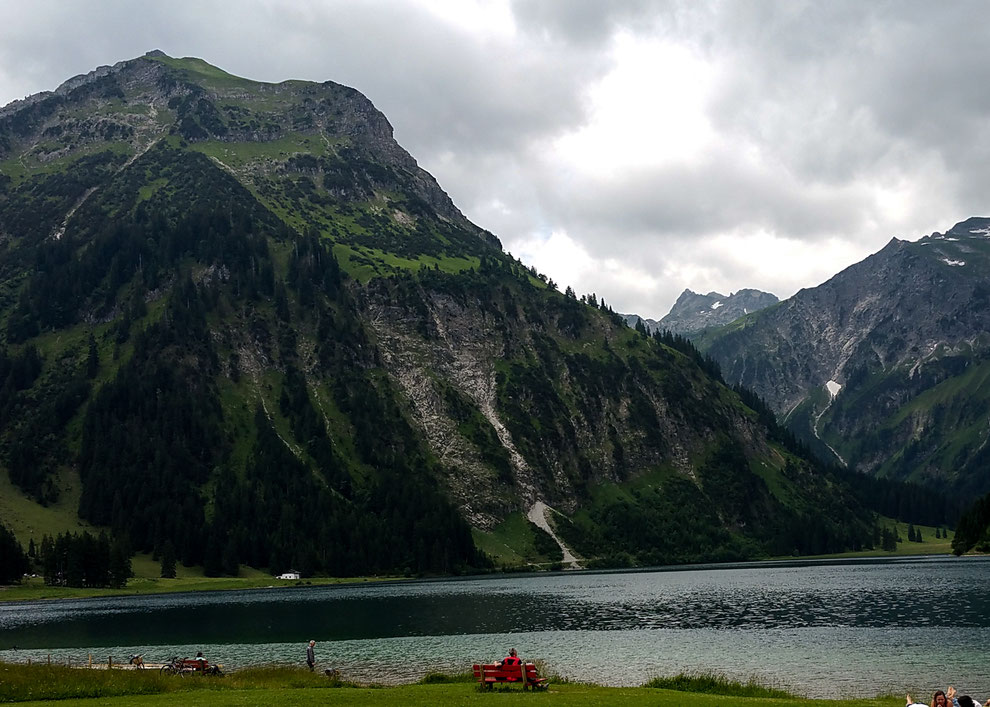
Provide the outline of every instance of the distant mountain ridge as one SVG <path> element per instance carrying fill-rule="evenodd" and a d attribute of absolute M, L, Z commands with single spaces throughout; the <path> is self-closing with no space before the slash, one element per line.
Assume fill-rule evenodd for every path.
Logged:
<path fill-rule="evenodd" d="M 724 325 L 746 315 L 776 304 L 779 300 L 775 295 L 755 289 L 746 288 L 726 296 L 714 291 L 707 294 L 698 294 L 686 288 L 679 296 L 669 313 L 659 320 L 645 319 L 635 314 L 623 315 L 629 325 L 633 326 L 640 320 L 649 332 L 668 330 L 676 334 L 690 336 L 707 329 Z"/>
<path fill-rule="evenodd" d="M 893 238 L 884 248 L 817 287 L 804 289 L 778 305 L 700 337 L 699 346 L 719 362 L 727 382 L 741 384 L 757 392 L 810 444 L 825 445 L 853 468 L 877 475 L 933 482 L 955 490 L 975 493 L 990 490 L 987 414 L 990 400 L 990 218 L 974 217 L 913 242 Z"/>

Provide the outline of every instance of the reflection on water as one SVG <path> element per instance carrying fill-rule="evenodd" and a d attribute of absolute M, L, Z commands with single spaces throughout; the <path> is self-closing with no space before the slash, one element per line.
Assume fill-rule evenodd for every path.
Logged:
<path fill-rule="evenodd" d="M 0 605 L 0 648 L 20 647 L 0 652 L 2 659 L 85 657 L 143 653 L 149 661 L 205 650 L 212 659 L 233 666 L 275 662 L 303 663 L 305 641 L 316 638 L 319 658 L 358 680 L 415 679 L 429 670 L 463 671 L 473 662 L 499 657 L 513 644 L 528 658 L 541 658 L 562 675 L 609 684 L 636 685 L 658 674 L 713 669 L 744 680 L 754 675 L 807 695 L 828 696 L 925 689 L 952 681 L 974 693 L 990 695 L 990 670 L 983 647 L 990 641 L 990 593 L 984 591 L 990 560 L 982 558 L 928 558 L 885 562 L 769 564 L 667 571 L 527 576 L 369 586 L 339 586 Z"/>

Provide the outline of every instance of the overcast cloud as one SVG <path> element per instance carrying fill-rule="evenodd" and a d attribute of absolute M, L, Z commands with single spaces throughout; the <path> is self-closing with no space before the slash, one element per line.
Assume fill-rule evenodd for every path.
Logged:
<path fill-rule="evenodd" d="M 365 93 L 390 118 L 397 140 L 441 183 L 468 218 L 497 234 L 511 253 L 579 293 L 596 292 L 618 310 L 659 318 L 684 288 L 727 293 L 751 286 L 785 297 L 815 284 L 882 247 L 892 236 L 914 239 L 973 215 L 990 215 L 990 10 L 984 2 L 798 2 L 678 2 L 567 0 L 262 1 L 174 0 L 170 3 L 137 3 L 129 0 L 77 2 L 0 0 L 0 104 L 54 87 L 69 77 L 158 48 L 173 56 L 197 56 L 240 76 L 269 82 L 293 78 L 344 83 Z"/>

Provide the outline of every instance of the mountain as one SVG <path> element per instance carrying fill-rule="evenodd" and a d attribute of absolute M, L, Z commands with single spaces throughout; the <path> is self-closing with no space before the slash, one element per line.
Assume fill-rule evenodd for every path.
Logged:
<path fill-rule="evenodd" d="M 659 328 L 666 329 L 678 334 L 692 335 L 709 328 L 721 326 L 746 315 L 776 304 L 779 300 L 774 294 L 752 289 L 742 289 L 728 296 L 715 292 L 711 292 L 705 295 L 695 293 L 687 288 L 678 298 L 668 314 L 658 321 Z"/>
<path fill-rule="evenodd" d="M 0 498 L 0 509 L 23 543 L 47 530 L 40 522 L 105 527 L 136 550 L 166 551 L 213 574 L 237 572 L 239 565 L 335 574 L 455 572 L 492 566 L 559 562 L 572 550 L 588 564 L 639 564 L 839 550 L 873 543 L 876 529 L 849 485 L 802 456 L 764 412 L 742 402 L 685 340 L 642 335 L 597 301 L 561 294 L 542 276 L 503 252 L 496 237 L 466 220 L 439 186 L 394 140 L 387 119 L 358 91 L 330 82 L 261 83 L 235 77 L 198 59 L 178 59 L 156 52 L 78 77 L 0 110 L 0 464 L 14 487 Z"/>
<path fill-rule="evenodd" d="M 635 326 L 637 321 L 641 321 L 649 332 L 666 330 L 686 336 L 693 336 L 706 329 L 723 326 L 741 317 L 773 305 L 779 301 L 775 295 L 753 289 L 743 289 L 727 296 L 714 292 L 703 295 L 685 289 L 674 304 L 669 313 L 659 320 L 644 319 L 636 315 L 623 315 L 630 326 Z"/>
<path fill-rule="evenodd" d="M 841 272 L 818 287 L 802 290 L 788 300 L 704 335 L 697 345 L 719 363 L 727 381 L 756 391 L 808 443 L 841 460 L 851 468 L 880 477 L 924 481 L 966 496 L 990 491 L 987 415 L 990 391 L 990 218 L 971 218 L 946 231 L 911 242 L 894 238 L 880 251 Z"/>
<path fill-rule="evenodd" d="M 657 320 L 644 318 L 636 314 L 620 314 L 620 316 L 626 324 L 628 326 L 634 328 L 641 322 L 647 332 L 651 333 L 657 331 L 662 331 Z"/>

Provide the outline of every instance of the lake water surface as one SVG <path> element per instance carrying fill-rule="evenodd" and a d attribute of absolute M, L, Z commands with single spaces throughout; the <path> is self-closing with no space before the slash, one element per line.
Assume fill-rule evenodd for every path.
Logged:
<path fill-rule="evenodd" d="M 754 563 L 627 572 L 532 575 L 407 583 L 310 587 L 0 604 L 0 660 L 85 660 L 88 652 L 101 661 L 141 652 L 149 662 L 203 652 L 213 661 L 232 667 L 278 662 L 302 664 L 307 639 L 317 639 L 317 660 L 356 680 L 380 682 L 412 681 L 431 670 L 460 673 L 474 662 L 497 659 L 514 646 L 525 659 L 543 659 L 552 673 L 611 685 L 639 685 L 654 676 L 711 669 L 743 681 L 751 677 L 809 696 L 830 697 L 930 691 L 951 684 L 979 699 L 990 696 L 990 558 L 939 557 L 837 562 Z"/>

